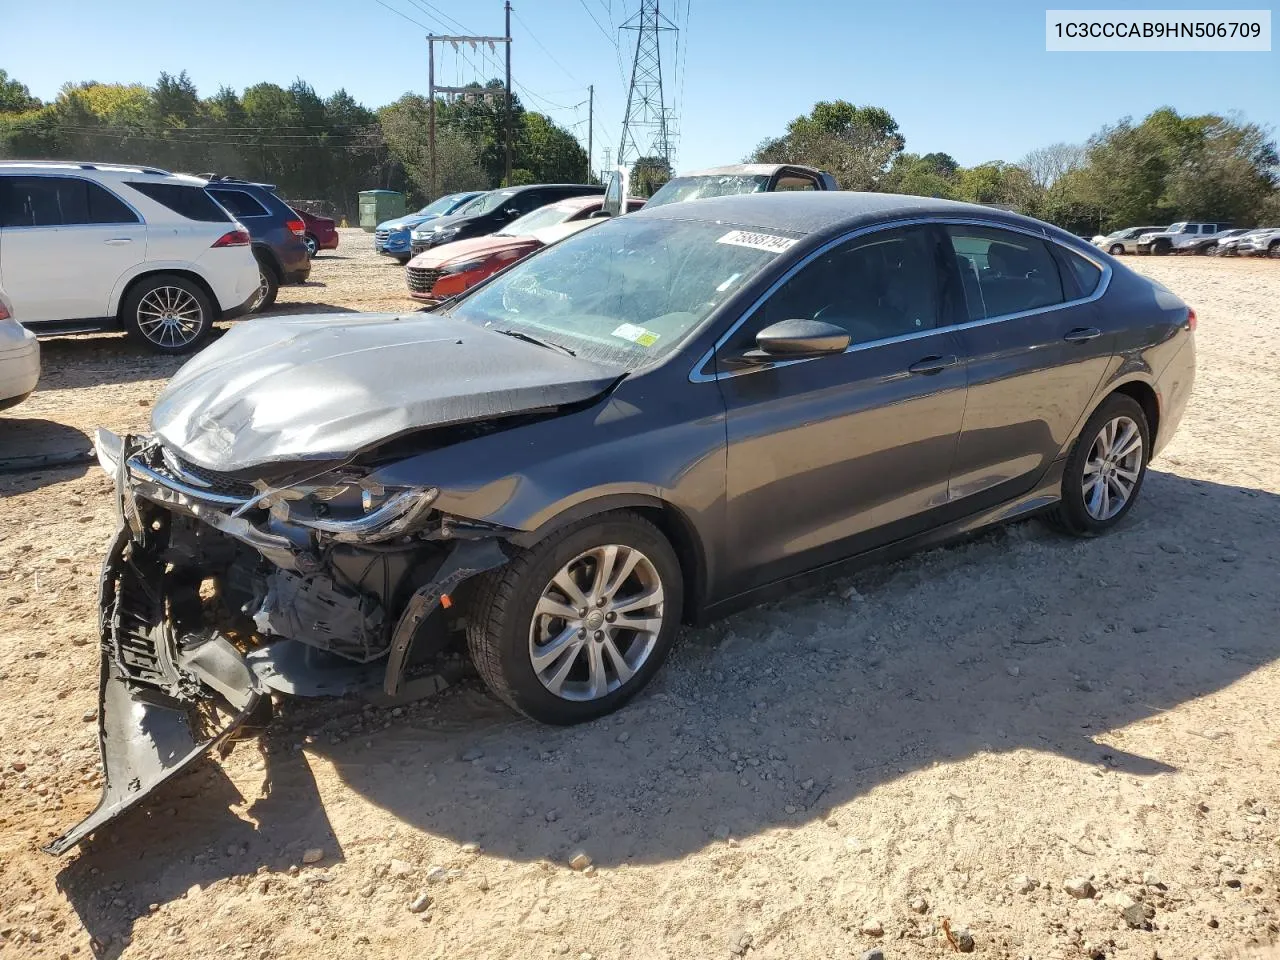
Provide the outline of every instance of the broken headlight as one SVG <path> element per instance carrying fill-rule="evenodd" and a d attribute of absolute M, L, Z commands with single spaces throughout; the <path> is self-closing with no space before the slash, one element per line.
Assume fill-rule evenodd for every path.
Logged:
<path fill-rule="evenodd" d="M 340 542 L 377 542 L 392 539 L 417 529 L 440 492 L 436 487 L 411 487 L 385 486 L 364 478 L 328 478 L 268 493 L 257 502 L 257 506 L 269 508 L 273 516 L 286 523 L 297 524 L 329 535 Z"/>

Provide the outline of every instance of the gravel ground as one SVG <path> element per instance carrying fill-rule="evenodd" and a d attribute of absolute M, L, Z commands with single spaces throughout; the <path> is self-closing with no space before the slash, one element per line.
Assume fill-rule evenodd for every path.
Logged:
<path fill-rule="evenodd" d="M 334 952 L 363 957 L 777 958 L 930 957 L 957 950 L 995 957 L 1225 958 L 1275 943 L 1280 925 L 1280 408 L 1280 263 L 1166 258 L 1131 261 L 1197 307 L 1200 373 L 1191 409 L 1122 530 L 1092 543 L 1064 540 L 1033 520 L 687 632 L 651 691 L 617 716 L 577 729 L 549 729 L 515 718 L 468 679 L 434 699 L 387 711 L 353 701 L 291 708 L 259 748 L 244 742 L 225 760 L 204 762 L 76 854 L 54 861 L 36 848 L 89 811 L 99 798 L 95 576 L 112 524 L 108 481 L 86 465 L 0 475 L 0 954 L 25 957 L 105 956 L 263 958 Z M 0 458 L 82 448 L 95 425 L 137 430 L 174 362 L 147 356 L 113 335 L 46 342 L 41 390 L 0 419 Z M 311 285 L 281 291 L 281 309 L 406 309 L 400 270 L 371 256 L 367 234 L 344 230 L 340 252 L 317 259 Z"/>

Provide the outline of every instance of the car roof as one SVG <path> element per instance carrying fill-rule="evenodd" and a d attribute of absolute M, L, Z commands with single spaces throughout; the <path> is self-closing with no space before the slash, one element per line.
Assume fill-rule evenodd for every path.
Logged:
<path fill-rule="evenodd" d="M 553 202 L 549 206 L 554 208 L 579 210 L 586 209 L 592 206 L 602 206 L 604 198 L 602 194 L 583 194 L 585 195 L 567 197 Z"/>
<path fill-rule="evenodd" d="M 798 164 L 730 164 L 677 174 L 678 178 L 689 177 L 751 175 L 771 176 L 778 171 L 785 168 L 802 170 L 814 173 L 821 173 L 816 168 Z"/>
<path fill-rule="evenodd" d="M 786 191 L 707 198 L 644 208 L 627 217 L 726 223 L 806 235 L 837 235 L 861 226 L 897 220 L 934 217 L 971 218 L 1033 230 L 1061 238 L 1070 238 L 1074 245 L 1081 245 L 1080 239 L 1050 224 L 1015 213 L 984 205 L 896 194 L 843 191 Z"/>
<path fill-rule="evenodd" d="M 0 172 L 18 172 L 23 171 L 68 173 L 91 173 L 100 175 L 105 179 L 119 180 L 129 177 L 154 177 L 159 182 L 181 183 L 190 185 L 205 186 L 206 181 L 200 178 L 145 165 L 104 163 L 64 160 L 0 160 Z"/>

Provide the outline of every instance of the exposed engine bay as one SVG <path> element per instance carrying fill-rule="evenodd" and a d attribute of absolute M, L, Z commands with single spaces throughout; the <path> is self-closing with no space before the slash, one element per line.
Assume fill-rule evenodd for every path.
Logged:
<path fill-rule="evenodd" d="M 348 466 L 273 485 L 212 472 L 187 461 L 153 437 L 116 436 L 100 430 L 96 443 L 100 464 L 113 475 L 120 526 L 103 567 L 100 586 L 101 680 L 99 723 L 106 782 L 102 802 L 91 816 L 45 848 L 61 854 L 225 739 L 253 716 L 270 710 L 270 694 L 335 695 L 378 683 L 391 696 L 399 691 L 418 633 L 431 633 L 430 614 L 453 603 L 449 592 L 471 577 L 507 563 L 509 530 L 448 516 L 431 508 L 439 492 L 434 487 L 387 488 L 369 480 L 369 472 Z M 444 627 L 438 624 L 424 651 L 444 644 Z"/>

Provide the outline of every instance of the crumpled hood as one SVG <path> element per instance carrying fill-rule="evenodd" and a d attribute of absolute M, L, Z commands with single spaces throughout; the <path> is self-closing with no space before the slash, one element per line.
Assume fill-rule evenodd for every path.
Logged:
<path fill-rule="evenodd" d="M 437 268 L 454 261 L 460 261 L 498 254 L 506 251 L 517 252 L 526 252 L 541 245 L 536 239 L 530 236 L 500 236 L 495 234 L 479 237 L 455 241 L 423 252 L 412 259 L 408 265 L 417 268 Z"/>
<path fill-rule="evenodd" d="M 522 341 L 460 320 L 428 314 L 359 314 L 342 316 L 318 315 L 244 321 L 184 365 L 161 394 L 152 413 L 152 428 L 164 443 L 201 467 L 222 472 L 242 471 L 260 465 L 303 460 L 340 460 L 401 434 L 420 429 L 532 411 L 591 399 L 607 390 L 624 371 Z"/>

